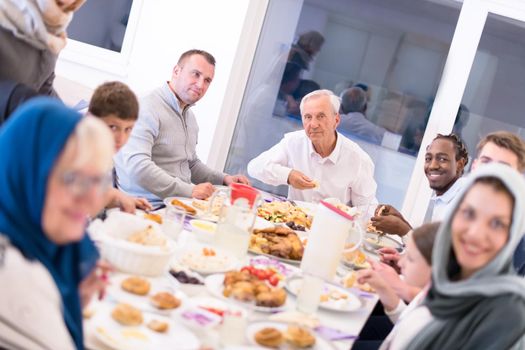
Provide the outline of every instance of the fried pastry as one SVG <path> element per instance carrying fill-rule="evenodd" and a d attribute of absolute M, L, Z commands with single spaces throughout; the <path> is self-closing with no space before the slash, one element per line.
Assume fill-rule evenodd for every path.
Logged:
<path fill-rule="evenodd" d="M 163 333 L 167 332 L 167 331 L 169 328 L 169 324 L 166 322 L 164 322 L 156 320 L 151 320 L 147 325 L 147 327 L 156 332 Z"/>
<path fill-rule="evenodd" d="M 196 209 L 191 206 L 187 205 L 181 201 L 177 199 L 173 199 L 171 202 L 172 205 L 176 207 L 180 208 L 186 211 L 186 213 L 193 216 L 197 214 L 197 213 Z"/>
<path fill-rule="evenodd" d="M 294 347 L 299 348 L 304 348 L 311 347 L 315 345 L 316 340 L 315 336 L 306 329 L 298 326 L 290 325 L 287 330 L 284 334 L 284 339 L 290 344 Z"/>
<path fill-rule="evenodd" d="M 280 331 L 275 328 L 268 327 L 262 329 L 254 334 L 254 338 L 256 342 L 260 345 L 273 348 L 278 348 L 284 341 L 283 335 Z"/>
<path fill-rule="evenodd" d="M 148 294 L 151 286 L 149 281 L 146 280 L 140 277 L 134 276 L 130 277 L 129 277 L 122 281 L 121 285 L 122 289 L 130 293 L 140 295 L 144 295 Z"/>
<path fill-rule="evenodd" d="M 285 291 L 281 288 L 276 288 L 268 292 L 259 293 L 255 298 L 257 306 L 272 307 L 279 307 L 283 305 L 286 301 L 286 297 L 287 295 Z"/>
<path fill-rule="evenodd" d="M 150 300 L 153 305 L 159 309 L 165 310 L 168 309 L 173 309 L 179 307 L 181 303 L 181 301 L 172 294 L 168 292 L 159 292 L 151 297 Z"/>
<path fill-rule="evenodd" d="M 137 326 L 143 323 L 143 317 L 141 311 L 128 304 L 120 303 L 113 310 L 111 314 L 112 318 L 123 325 L 128 326 Z"/>
<path fill-rule="evenodd" d="M 245 281 L 241 281 L 236 283 L 232 286 L 232 289 L 230 295 L 234 298 L 241 301 L 250 301 L 254 300 L 255 296 L 254 285 L 250 282 Z"/>
<path fill-rule="evenodd" d="M 152 213 L 148 213 L 144 215 L 144 218 L 155 222 L 159 224 L 161 224 L 163 223 L 162 216 L 158 214 Z"/>

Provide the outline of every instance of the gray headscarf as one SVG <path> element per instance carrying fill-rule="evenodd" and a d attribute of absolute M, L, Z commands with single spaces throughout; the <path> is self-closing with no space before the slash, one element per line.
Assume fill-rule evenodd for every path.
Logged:
<path fill-rule="evenodd" d="M 48 49 L 55 54 L 58 54 L 66 44 L 66 34 L 65 30 L 72 18 L 72 13 L 82 5 L 85 0 L 69 0 L 65 1 L 49 0 L 2 0 L 0 3 L 0 26 L 10 32 L 16 37 L 41 50 Z"/>
<path fill-rule="evenodd" d="M 432 279 L 432 286 L 425 301 L 434 319 L 412 340 L 406 349 L 502 349 L 521 348 L 525 331 L 525 279 L 516 276 L 512 262 L 513 254 L 525 231 L 525 178 L 511 167 L 499 164 L 490 164 L 482 167 L 467 178 L 467 182 L 450 207 L 437 234 L 433 252 Z M 451 280 L 451 270 L 460 271 L 452 248 L 451 223 L 456 212 L 465 195 L 477 180 L 485 177 L 493 177 L 501 180 L 514 197 L 514 207 L 508 241 L 494 259 L 467 279 L 458 281 Z"/>

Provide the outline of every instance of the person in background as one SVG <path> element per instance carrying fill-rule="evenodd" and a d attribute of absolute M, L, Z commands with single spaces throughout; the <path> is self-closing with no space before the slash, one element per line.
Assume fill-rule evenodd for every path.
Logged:
<path fill-rule="evenodd" d="M 425 156 L 424 171 L 429 183 L 430 188 L 434 191 L 432 195 L 430 204 L 424 222 L 440 221 L 442 218 L 446 209 L 461 189 L 462 185 L 462 176 L 468 161 L 468 153 L 463 142 L 457 135 L 453 134 L 446 135 L 438 134 L 427 148 Z M 403 236 L 411 229 L 411 226 L 398 210 L 389 205 L 385 205 L 381 213 L 377 212 L 383 205 L 379 205 L 376 211 L 375 216 L 371 218 L 371 222 L 376 229 L 387 233 Z"/>
<path fill-rule="evenodd" d="M 129 141 L 114 158 L 120 188 L 132 196 L 144 197 L 154 204 L 169 196 L 179 196 L 206 199 L 215 191 L 213 184 L 226 185 L 236 182 L 248 184 L 248 179 L 241 175 L 229 175 L 211 169 L 201 162 L 196 153 L 198 126 L 191 107 L 204 96 L 213 79 L 215 70 L 215 58 L 205 50 L 188 50 L 181 55 L 173 70 L 171 80 L 142 99 L 138 121 L 132 131 Z"/>
<path fill-rule="evenodd" d="M 299 109 L 299 105 L 293 97 L 292 94 L 297 88 L 299 86 L 301 74 L 301 67 L 295 63 L 288 62 L 285 67 L 279 89 L 273 113 L 274 115 L 283 117 L 287 115 L 296 113 Z"/>
<path fill-rule="evenodd" d="M 298 86 L 295 90 L 292 95 L 297 102 L 298 107 L 302 98 L 311 92 L 321 89 L 320 85 L 316 82 L 313 80 L 305 79 L 301 79 Z"/>
<path fill-rule="evenodd" d="M 115 143 L 115 152 L 118 152 L 127 142 L 132 129 L 138 117 L 139 104 L 136 97 L 132 90 L 125 84 L 117 81 L 103 83 L 97 88 L 92 95 L 88 109 L 88 113 L 101 119 L 112 131 Z M 119 207 L 126 212 L 134 213 L 136 208 L 147 210 L 153 209 L 151 205 L 145 198 L 133 198 L 118 190 L 118 181 L 115 172 L 113 168 L 113 188 L 109 192 L 109 197 L 106 208 Z"/>
<path fill-rule="evenodd" d="M 293 44 L 290 50 L 288 58 L 288 62 L 292 62 L 297 64 L 304 70 L 309 70 L 310 64 L 313 60 L 314 56 L 320 51 L 323 44 L 325 40 L 322 34 L 316 31 L 308 31 L 308 32 L 301 34 L 296 44 Z"/>
<path fill-rule="evenodd" d="M 367 101 L 368 99 L 365 91 L 359 87 L 353 87 L 344 91 L 341 95 L 341 122 L 339 126 L 340 131 L 352 133 L 365 140 L 377 144 L 381 144 L 383 137 L 387 131 L 385 128 L 376 125 L 366 118 Z"/>
<path fill-rule="evenodd" d="M 288 198 L 293 200 L 316 201 L 330 197 L 337 198 L 343 203 L 355 206 L 366 206 L 377 203 L 375 196 L 377 185 L 373 178 L 374 170 L 374 164 L 368 155 L 356 144 L 336 131 L 340 119 L 339 112 L 340 102 L 338 97 L 328 90 L 317 90 L 307 95 L 302 99 L 300 107 L 304 130 L 287 133 L 279 143 L 249 162 L 247 169 L 249 175 L 265 183 L 276 186 L 285 184 L 289 185 Z"/>
<path fill-rule="evenodd" d="M 515 169 L 499 164 L 491 164 L 482 167 L 468 176 L 468 180 L 451 209 L 447 211 L 437 234 L 432 256 L 432 282 L 424 302 L 404 315 L 397 323 L 381 347 L 389 350 L 443 349 L 523 349 L 525 330 L 525 280 L 516 275 L 512 265 L 513 254 L 525 231 L 524 201 L 525 197 L 525 179 Z"/>
<path fill-rule="evenodd" d="M 98 272 L 105 273 L 97 268 L 98 253 L 93 243 L 85 233 L 88 218 L 103 209 L 106 191 L 111 187 L 112 150 L 114 146 L 111 134 L 105 125 L 94 117 L 84 117 L 55 100 L 47 98 L 37 98 L 18 109 L 0 130 L 0 148 L 3 154 L 0 160 L 0 186 L 2 193 L 0 204 L 0 277 L 2 284 L 0 291 L 0 348 L 19 349 L 83 349 L 83 339 L 81 306 L 87 304 L 92 294 L 104 287 L 105 283 Z"/>
<path fill-rule="evenodd" d="M 467 124 L 469 120 L 470 115 L 470 111 L 469 110 L 465 105 L 461 104 L 458 110 L 453 127 L 452 132 L 460 137 L 462 136 L 463 130 L 464 128 Z"/>
<path fill-rule="evenodd" d="M 410 300 L 410 304 L 406 303 L 405 293 L 395 290 L 392 283 L 386 279 L 377 271 L 382 263 L 372 262 L 373 269 L 358 270 L 357 275 L 359 283 L 367 283 L 375 289 L 384 308 L 387 317 L 373 315 L 365 325 L 352 349 L 355 350 L 378 349 L 383 339 L 385 339 L 392 328 L 392 324 L 401 318 L 412 309 L 421 304 L 429 287 L 431 280 L 432 250 L 439 223 L 430 223 L 414 229 L 408 237 L 406 251 L 399 263 L 405 284 L 418 291 Z"/>
<path fill-rule="evenodd" d="M 72 15 L 86 0 L 2 0 L 0 4 L 0 41 L 2 45 L 0 52 L 0 80 L 9 80 L 26 85 L 40 94 L 45 95 L 57 96 L 53 86 L 55 65 L 59 53 L 66 46 L 66 28 L 72 19 Z"/>
<path fill-rule="evenodd" d="M 0 80 L 0 126 L 4 123 L 13 112 L 22 104 L 32 98 L 38 96 L 37 92 L 31 88 L 23 84 L 8 80 Z"/>

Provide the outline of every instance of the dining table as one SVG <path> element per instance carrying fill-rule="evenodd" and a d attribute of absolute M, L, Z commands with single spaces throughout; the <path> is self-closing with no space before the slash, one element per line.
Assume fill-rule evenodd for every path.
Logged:
<path fill-rule="evenodd" d="M 315 334 L 333 349 L 350 349 L 378 301 L 377 294 L 354 288 L 345 288 L 359 303 L 359 307 L 349 310 L 328 309 L 320 307 L 312 314 L 304 314 L 297 310 L 297 299 L 288 287 L 285 308 L 279 312 L 264 312 L 259 309 L 247 307 L 241 303 L 223 296 L 206 283 L 198 291 L 186 294 L 172 275 L 173 270 L 184 268 L 181 259 L 186 253 L 208 247 L 213 249 L 213 242 L 203 242 L 195 235 L 189 222 L 191 218 L 186 218 L 183 229 L 173 242 L 176 248 L 167 269 L 163 274 L 153 277 L 141 276 L 155 284 L 165 286 L 182 300 L 181 311 L 175 310 L 171 313 L 161 313 L 162 317 L 168 317 L 173 324 L 188 331 L 198 339 L 198 346 L 194 349 L 262 349 L 251 341 L 249 335 L 236 336 L 234 341 L 226 340 L 230 332 L 246 333 L 252 324 L 287 324 L 291 322 L 303 323 L 314 329 Z M 108 313 L 123 299 L 123 293 L 118 291 L 122 278 L 131 275 L 116 271 L 109 275 L 109 286 L 104 299 L 94 298 L 84 311 L 88 311 L 83 323 L 85 348 L 92 350 L 119 350 L 127 347 L 119 344 L 101 340 L 102 327 L 101 323 L 105 316 L 97 317 L 97 313 Z M 184 307 L 198 301 L 206 300 L 213 304 L 231 306 L 233 310 L 241 310 L 243 320 L 233 325 L 224 318 L 212 327 L 200 327 L 181 322 L 181 313 L 189 309 Z M 280 261 L 279 259 L 247 252 L 241 261 L 237 261 L 237 268 L 266 261 L 270 264 L 279 264 L 292 273 L 287 278 L 301 276 L 300 265 Z M 341 288 L 341 276 L 348 272 L 348 268 L 342 265 L 338 267 L 336 276 L 333 281 L 327 281 Z M 214 278 L 216 274 L 207 275 L 190 271 L 205 282 Z M 255 223 L 255 227 L 269 223 L 259 217 Z M 155 212 L 163 217 L 165 208 Z M 150 310 L 146 307 L 145 312 L 155 314 L 155 310 Z M 168 348 L 179 349 L 175 342 Z M 373 259 L 378 259 L 374 254 L 366 253 Z"/>

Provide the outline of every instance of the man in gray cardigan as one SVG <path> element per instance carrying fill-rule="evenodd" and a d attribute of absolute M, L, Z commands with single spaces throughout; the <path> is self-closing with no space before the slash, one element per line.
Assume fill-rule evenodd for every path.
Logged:
<path fill-rule="evenodd" d="M 211 54 L 201 50 L 190 50 L 182 54 L 173 70 L 171 80 L 152 92 L 141 100 L 139 117 L 128 142 L 115 157 L 115 165 L 120 188 L 133 196 L 144 197 L 154 204 L 169 196 L 179 196 L 205 199 L 214 192 L 214 185 L 228 185 L 234 182 L 248 183 L 248 179 L 241 175 L 229 175 L 211 169 L 201 162 L 196 153 L 198 130 L 196 119 L 190 107 L 204 96 L 214 76 L 215 60 Z"/>

